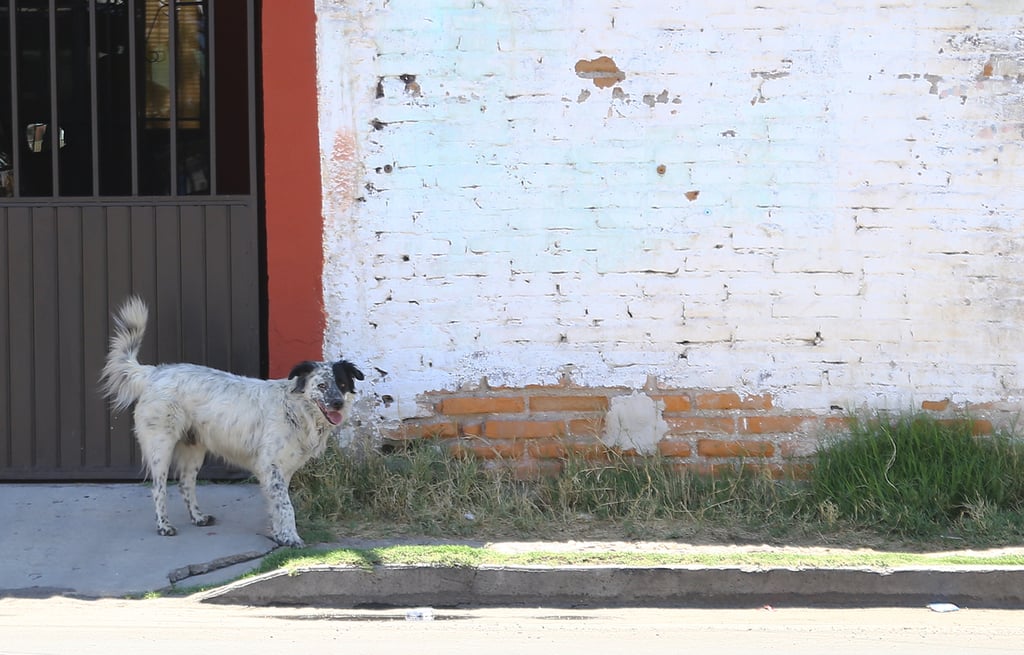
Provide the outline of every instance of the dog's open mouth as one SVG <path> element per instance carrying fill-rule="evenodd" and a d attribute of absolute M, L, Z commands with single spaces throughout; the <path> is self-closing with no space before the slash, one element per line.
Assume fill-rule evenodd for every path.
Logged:
<path fill-rule="evenodd" d="M 340 411 L 329 409 L 323 404 L 318 402 L 318 405 L 325 417 L 332 425 L 339 425 L 343 419 L 343 415 Z"/>

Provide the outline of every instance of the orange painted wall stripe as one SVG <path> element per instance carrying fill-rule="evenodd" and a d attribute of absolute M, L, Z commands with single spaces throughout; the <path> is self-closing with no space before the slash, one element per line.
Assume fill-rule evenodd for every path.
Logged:
<path fill-rule="evenodd" d="M 322 285 L 323 255 L 322 243 L 323 226 L 317 106 L 315 9 L 312 0 L 262 3 L 262 55 L 265 223 L 266 227 L 268 375 L 283 378 L 298 361 L 322 357 L 325 325 Z"/>

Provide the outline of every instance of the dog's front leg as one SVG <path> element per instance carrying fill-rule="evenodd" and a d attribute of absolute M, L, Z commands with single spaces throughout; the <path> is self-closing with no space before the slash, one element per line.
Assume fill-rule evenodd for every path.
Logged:
<path fill-rule="evenodd" d="M 262 490 L 267 500 L 272 524 L 272 538 L 282 546 L 301 547 L 305 545 L 296 530 L 294 510 L 289 495 L 288 482 L 278 466 L 272 464 L 265 472 L 257 476 Z"/>

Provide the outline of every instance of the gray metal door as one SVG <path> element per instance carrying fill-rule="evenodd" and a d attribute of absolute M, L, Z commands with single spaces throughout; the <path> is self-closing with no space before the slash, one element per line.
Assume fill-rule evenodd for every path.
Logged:
<path fill-rule="evenodd" d="M 150 322 L 140 359 L 149 363 L 189 361 L 248 375 L 262 374 L 262 273 L 256 168 L 255 55 L 255 9 L 253 0 L 3 0 L 0 4 L 0 480 L 140 479 L 144 473 L 130 429 L 131 415 L 111 416 L 96 387 L 111 328 L 110 314 L 131 292 L 142 296 L 150 306 Z"/>

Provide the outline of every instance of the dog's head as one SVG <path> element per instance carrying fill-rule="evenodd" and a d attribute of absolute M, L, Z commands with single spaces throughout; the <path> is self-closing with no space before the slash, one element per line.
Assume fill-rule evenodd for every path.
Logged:
<path fill-rule="evenodd" d="M 364 380 L 364 375 L 355 365 L 343 359 L 333 363 L 306 361 L 297 364 L 287 378 L 296 380 L 291 393 L 303 394 L 318 406 L 326 420 L 332 425 L 337 426 L 344 420 L 348 403 L 355 390 L 355 380 Z"/>

